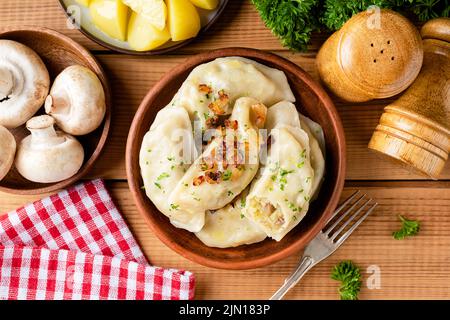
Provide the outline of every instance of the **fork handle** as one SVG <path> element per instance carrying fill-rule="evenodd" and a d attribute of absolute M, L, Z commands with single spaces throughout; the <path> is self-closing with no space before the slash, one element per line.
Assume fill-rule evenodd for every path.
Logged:
<path fill-rule="evenodd" d="M 312 257 L 308 256 L 303 256 L 301 261 L 297 268 L 285 281 L 283 285 L 269 300 L 281 300 L 289 290 L 293 288 L 308 271 L 315 265 L 315 261 Z"/>

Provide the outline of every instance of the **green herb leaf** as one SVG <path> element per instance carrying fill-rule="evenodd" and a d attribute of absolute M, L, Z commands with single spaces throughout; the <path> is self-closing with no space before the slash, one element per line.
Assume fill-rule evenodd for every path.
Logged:
<path fill-rule="evenodd" d="M 393 235 L 394 239 L 399 240 L 403 239 L 406 237 L 417 235 L 420 229 L 420 222 L 417 220 L 410 220 L 406 218 L 403 216 L 399 215 L 399 219 L 401 220 L 402 224 L 402 226 L 400 230 L 393 232 Z"/>
<path fill-rule="evenodd" d="M 179 205 L 175 204 L 170 204 L 170 208 L 173 210 L 178 210 L 179 209 Z"/>
<path fill-rule="evenodd" d="M 279 37 L 283 45 L 295 51 L 306 51 L 307 47 L 312 31 L 319 29 L 319 23 L 318 19 L 321 1 L 315 0 L 252 0 L 252 1 L 266 25 L 275 35 Z"/>
<path fill-rule="evenodd" d="M 161 181 L 162 179 L 170 177 L 170 175 L 168 173 L 164 172 L 162 173 L 157 177 L 157 181 Z"/>
<path fill-rule="evenodd" d="M 232 171 L 231 170 L 227 170 L 223 173 L 222 178 L 222 180 L 225 181 L 227 181 L 231 179 L 232 175 Z"/>
<path fill-rule="evenodd" d="M 159 183 L 155 182 L 154 184 L 157 188 L 162 189 L 161 185 Z"/>
<path fill-rule="evenodd" d="M 332 279 L 341 282 L 341 285 L 339 289 L 339 293 L 341 297 L 341 300 L 357 300 L 360 290 L 362 282 L 359 268 L 354 265 L 352 261 L 341 261 L 338 265 L 334 266 L 331 276 Z"/>

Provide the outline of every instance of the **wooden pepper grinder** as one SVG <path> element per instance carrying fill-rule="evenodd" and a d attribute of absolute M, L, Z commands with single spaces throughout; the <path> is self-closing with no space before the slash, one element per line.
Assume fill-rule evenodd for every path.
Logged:
<path fill-rule="evenodd" d="M 437 179 L 444 166 L 450 151 L 450 18 L 438 18 L 428 22 L 421 28 L 424 50 L 424 60 L 422 68 L 416 80 L 400 98 L 386 107 L 378 125 L 375 130 L 369 144 L 369 148 L 389 157 L 413 170 L 433 179 Z"/>

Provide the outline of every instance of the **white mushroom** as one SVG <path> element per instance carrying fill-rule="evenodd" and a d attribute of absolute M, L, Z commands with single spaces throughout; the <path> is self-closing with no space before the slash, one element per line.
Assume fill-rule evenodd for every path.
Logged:
<path fill-rule="evenodd" d="M 0 125 L 0 181 L 5 177 L 11 168 L 14 161 L 16 150 L 16 142 L 14 136 L 4 127 Z"/>
<path fill-rule="evenodd" d="M 54 117 L 58 126 L 64 131 L 73 135 L 85 135 L 97 129 L 101 124 L 106 112 L 105 95 L 102 84 L 96 75 L 88 68 L 78 65 L 67 67 L 55 80 L 45 103 L 45 107 L 46 113 Z"/>
<path fill-rule="evenodd" d="M 31 181 L 42 183 L 49 183 L 58 182 L 69 178 L 76 174 L 82 166 L 84 158 L 84 151 L 82 145 L 72 136 L 61 131 L 56 131 L 54 128 L 55 120 L 50 116 L 45 115 L 31 118 L 27 123 L 27 128 L 31 131 L 31 135 L 22 140 L 19 145 L 15 163 L 17 169 L 22 176 Z"/>
<path fill-rule="evenodd" d="M 49 91 L 50 83 L 49 73 L 40 57 L 33 50 L 26 46 L 17 42 L 9 40 L 0 40 L 0 124 L 8 128 L 15 128 L 23 124 L 34 115 L 43 104 Z"/>

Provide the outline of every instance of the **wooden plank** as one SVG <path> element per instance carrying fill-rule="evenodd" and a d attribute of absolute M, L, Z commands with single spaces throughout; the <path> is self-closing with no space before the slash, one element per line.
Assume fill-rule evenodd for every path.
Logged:
<path fill-rule="evenodd" d="M 113 122 L 110 140 L 102 157 L 96 164 L 90 176 L 99 176 L 111 179 L 125 179 L 125 151 L 126 140 L 133 116 L 143 98 L 151 87 L 166 73 L 172 68 L 185 60 L 188 56 L 140 57 L 135 57 L 119 55 L 97 55 L 99 59 L 105 67 L 111 81 L 114 98 Z M 387 180 L 410 179 L 423 179 L 423 177 L 411 173 L 399 166 L 383 159 L 379 159 L 376 155 L 367 149 L 367 145 L 382 113 L 383 107 L 393 100 L 392 99 L 368 102 L 363 104 L 349 104 L 334 98 L 344 125 L 348 145 L 347 150 L 348 164 L 347 179 L 354 180 Z M 305 56 L 284 52 L 277 52 L 299 65 L 309 73 L 319 81 L 314 56 Z M 440 179 L 450 179 L 450 164 L 448 163 Z"/>
<path fill-rule="evenodd" d="M 351 259 L 361 268 L 364 280 L 360 299 L 450 299 L 448 264 L 450 260 L 450 236 L 448 232 L 450 228 L 450 195 L 447 184 L 443 183 L 434 188 L 432 184 L 423 183 L 419 188 L 406 187 L 403 183 L 375 183 L 360 189 L 379 202 L 379 207 L 359 228 L 335 254 L 314 268 L 286 298 L 293 299 L 338 299 L 336 282 L 330 279 L 330 271 L 333 265 L 344 259 Z M 155 265 L 185 269 L 194 272 L 197 278 L 197 299 L 264 299 L 269 297 L 279 286 L 297 263 L 299 254 L 271 266 L 249 271 L 231 271 L 217 270 L 200 266 L 181 257 L 162 244 L 152 233 L 137 212 L 125 182 L 107 182 L 112 195 L 150 261 Z M 422 221 L 422 226 L 419 236 L 402 241 L 394 240 L 390 234 L 400 226 L 397 218 L 398 213 Z M 38 196 L 23 197 L 0 194 L 0 212 L 11 210 L 25 203 L 38 198 Z M 373 264 L 381 269 L 381 289 L 368 290 L 365 282 L 369 276 L 366 269 Z M 347 187 L 344 192 L 344 198 L 356 189 L 355 187 Z"/>

